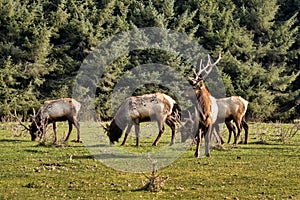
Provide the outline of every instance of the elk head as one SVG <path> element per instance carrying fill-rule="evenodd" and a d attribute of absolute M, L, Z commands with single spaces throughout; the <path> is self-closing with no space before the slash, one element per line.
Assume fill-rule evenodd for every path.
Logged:
<path fill-rule="evenodd" d="M 213 63 L 211 63 L 211 59 L 209 55 L 208 56 L 206 65 L 204 66 L 202 58 L 200 61 L 199 68 L 197 72 L 193 67 L 194 77 L 189 77 L 189 80 L 193 88 L 193 90 L 187 90 L 181 95 L 184 97 L 191 98 L 195 97 L 195 94 L 197 97 L 197 93 L 201 92 L 202 90 L 206 90 L 205 83 L 204 85 L 204 80 L 211 72 L 213 68 L 221 59 L 221 53 L 219 53 L 219 56 L 217 60 Z"/>
<path fill-rule="evenodd" d="M 29 132 L 31 136 L 31 140 L 33 141 L 39 136 L 41 132 L 41 128 L 38 124 L 36 120 L 35 110 L 33 108 L 32 124 L 28 126 L 23 123 L 20 118 L 18 118 L 16 111 L 15 109 L 14 111 L 14 115 L 12 115 L 16 120 L 17 118 L 18 123 L 25 128 L 23 129 L 29 131 Z"/>
<path fill-rule="evenodd" d="M 219 56 L 217 60 L 213 63 L 211 63 L 211 59 L 209 54 L 206 66 L 204 66 L 202 59 L 200 61 L 198 73 L 193 67 L 193 71 L 195 76 L 194 78 L 190 77 L 189 78 L 189 79 L 194 87 L 195 86 L 198 85 L 200 89 L 204 86 L 204 81 L 211 72 L 213 68 L 221 59 L 221 53 L 219 53 Z M 202 73 L 205 73 L 203 76 Z"/>
<path fill-rule="evenodd" d="M 36 116 L 33 116 L 32 119 L 32 124 L 30 125 L 30 129 L 29 131 L 31 136 L 31 140 L 33 141 L 39 136 L 42 134 L 42 130 L 40 125 L 38 125 L 38 123 L 36 119 L 37 119 Z"/>
<path fill-rule="evenodd" d="M 33 110 L 33 113 L 32 122 L 30 126 L 30 130 L 31 140 L 34 141 L 37 137 L 41 137 L 41 136 L 44 132 L 48 124 L 48 120 L 47 118 L 43 119 L 41 115 L 42 115 L 41 111 L 42 109 L 39 110 L 36 115 L 34 108 Z"/>

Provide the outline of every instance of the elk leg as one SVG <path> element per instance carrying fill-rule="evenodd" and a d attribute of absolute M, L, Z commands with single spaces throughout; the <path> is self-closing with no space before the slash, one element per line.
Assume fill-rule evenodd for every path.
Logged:
<path fill-rule="evenodd" d="M 137 147 L 140 146 L 139 137 L 140 132 L 140 128 L 139 124 L 136 124 L 135 127 L 136 141 L 136 145 Z"/>
<path fill-rule="evenodd" d="M 56 122 L 53 122 L 53 129 L 54 135 L 54 139 L 53 143 L 55 144 L 57 141 L 57 134 L 56 130 L 57 126 L 56 127 Z"/>
<path fill-rule="evenodd" d="M 239 140 L 241 131 L 241 123 L 235 122 L 235 123 L 237 127 L 238 132 L 234 139 L 234 142 L 233 147 L 237 147 L 237 141 Z"/>
<path fill-rule="evenodd" d="M 72 122 L 68 120 L 69 128 L 69 129 L 66 139 L 65 137 L 65 142 L 68 140 L 72 130 Z"/>
<path fill-rule="evenodd" d="M 159 133 L 156 139 L 152 145 L 153 146 L 157 146 L 158 143 L 164 131 L 164 125 L 160 123 L 158 123 L 159 131 Z"/>
<path fill-rule="evenodd" d="M 205 136 L 205 155 L 208 157 L 210 157 L 210 141 L 212 129 L 212 125 L 208 126 L 210 127 L 205 128 L 205 134 L 204 132 Z"/>
<path fill-rule="evenodd" d="M 197 158 L 201 157 L 200 156 L 200 145 L 202 138 L 202 130 L 200 127 L 195 136 L 196 142 L 196 150 L 194 156 Z"/>
<path fill-rule="evenodd" d="M 74 118 L 73 123 L 76 128 L 77 132 L 77 138 L 76 142 L 80 142 L 80 126 L 79 122 L 75 119 Z"/>
<path fill-rule="evenodd" d="M 171 129 L 172 131 L 172 136 L 170 146 L 174 144 L 175 144 L 175 137 L 176 131 L 175 133 L 176 129 L 176 125 L 175 124 L 171 119 L 167 118 L 166 123 Z"/>
<path fill-rule="evenodd" d="M 229 132 L 229 135 L 227 143 L 229 144 L 231 139 L 232 133 L 233 131 L 234 137 L 235 139 L 236 135 L 235 126 L 230 122 L 232 121 L 225 121 L 226 126 Z"/>
<path fill-rule="evenodd" d="M 216 135 L 215 135 L 217 140 L 217 143 L 223 145 L 225 143 L 223 139 L 222 135 L 220 131 L 219 124 L 215 124 L 214 126 L 216 133 Z M 213 133 L 215 134 L 215 132 Z"/>
<path fill-rule="evenodd" d="M 131 130 L 132 126 L 132 124 L 129 124 L 126 130 L 124 139 L 121 145 L 122 147 L 124 145 Z"/>
<path fill-rule="evenodd" d="M 244 128 L 245 132 L 245 139 L 244 144 L 248 144 L 248 128 L 249 128 L 247 123 L 246 122 L 244 117 L 243 116 L 242 123 L 242 127 Z"/>

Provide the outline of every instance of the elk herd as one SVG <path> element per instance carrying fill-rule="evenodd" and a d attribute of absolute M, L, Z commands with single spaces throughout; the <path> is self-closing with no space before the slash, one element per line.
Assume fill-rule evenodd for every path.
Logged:
<path fill-rule="evenodd" d="M 175 144 L 175 135 L 177 125 L 178 131 L 181 135 L 182 142 L 184 142 L 189 138 L 194 139 L 196 146 L 195 157 L 200 157 L 200 144 L 203 138 L 205 141 L 205 156 L 210 157 L 211 138 L 214 135 L 218 143 L 223 144 L 224 142 L 222 135 L 219 128 L 219 124 L 225 123 L 229 133 L 228 143 L 230 142 L 232 131 L 234 135 L 234 140 L 233 145 L 236 146 L 240 137 L 243 128 L 245 132 L 245 138 L 244 143 L 247 144 L 248 140 L 248 126 L 245 117 L 248 105 L 248 101 L 239 96 L 235 96 L 217 99 L 212 96 L 206 87 L 204 81 L 214 67 L 221 59 L 221 53 L 218 58 L 213 64 L 209 55 L 205 65 L 201 59 L 198 70 L 193 69 L 194 76 L 189 78 L 191 89 L 182 92 L 181 96 L 193 101 L 193 114 L 188 110 L 188 118 L 181 119 L 181 115 L 175 107 L 176 101 L 168 95 L 161 93 L 146 94 L 141 96 L 133 96 L 126 99 L 117 111 L 109 125 L 100 123 L 107 135 L 111 144 L 118 142 L 126 128 L 124 139 L 121 145 L 124 145 L 133 126 L 135 130 L 136 146 L 140 146 L 140 123 L 150 121 L 156 121 L 158 125 L 158 134 L 152 145 L 157 146 L 165 128 L 165 124 L 169 126 L 172 132 L 170 145 Z M 45 137 L 47 125 L 53 123 L 54 141 L 57 142 L 56 129 L 56 121 L 68 121 L 69 127 L 69 131 L 64 141 L 68 141 L 73 125 L 77 128 L 77 138 L 76 142 L 80 142 L 80 126 L 77 117 L 82 104 L 71 98 L 61 98 L 63 99 L 52 100 L 44 102 L 44 104 L 32 118 L 32 122 L 30 126 L 26 126 L 19 119 L 19 123 L 25 127 L 30 133 L 32 140 Z"/>

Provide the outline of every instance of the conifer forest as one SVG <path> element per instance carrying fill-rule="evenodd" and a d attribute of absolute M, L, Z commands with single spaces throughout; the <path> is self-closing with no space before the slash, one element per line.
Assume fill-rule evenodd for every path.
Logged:
<path fill-rule="evenodd" d="M 121 32 L 147 27 L 157 27 L 163 30 L 171 30 L 185 34 L 190 38 L 196 41 L 216 60 L 220 51 L 223 57 L 217 67 L 224 84 L 226 96 L 238 95 L 249 101 L 247 119 L 255 121 L 283 121 L 288 122 L 299 116 L 300 108 L 294 104 L 300 95 L 300 0 L 166 0 L 100 0 L 0 0 L 0 115 L 2 120 L 8 120 L 15 111 L 26 120 L 30 117 L 33 108 L 38 108 L 46 100 L 72 96 L 72 87 L 79 68 L 86 57 L 103 41 Z M 181 72 L 186 77 L 193 73 L 190 66 L 178 55 L 154 49 L 145 49 L 132 51 L 122 55 L 108 67 L 109 72 L 104 74 L 97 86 L 96 99 L 96 109 L 103 119 L 109 120 L 112 116 L 110 96 L 119 78 L 127 71 L 139 65 L 150 63 L 159 63 L 173 67 Z M 160 85 L 148 85 L 134 92 L 138 95 L 156 91 L 165 91 Z"/>

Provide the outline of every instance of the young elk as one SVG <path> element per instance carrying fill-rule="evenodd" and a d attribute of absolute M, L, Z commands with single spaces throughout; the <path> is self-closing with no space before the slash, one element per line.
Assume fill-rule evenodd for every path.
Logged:
<path fill-rule="evenodd" d="M 233 96 L 229 97 L 217 99 L 216 98 L 217 104 L 219 109 L 218 116 L 215 128 L 217 129 L 217 131 L 221 144 L 225 143 L 220 133 L 219 129 L 218 124 L 223 123 L 225 118 L 225 123 L 228 130 L 229 130 L 229 134 L 228 143 L 230 142 L 232 131 L 234 134 L 234 146 L 238 145 L 237 144 L 238 139 L 239 139 L 242 128 L 244 128 L 245 132 L 245 139 L 244 143 L 247 144 L 248 142 L 248 125 L 246 121 L 245 120 L 245 116 L 247 109 L 248 105 L 248 101 L 239 96 Z M 238 134 L 236 135 L 235 127 L 234 126 L 231 122 L 233 120 L 238 130 Z"/>
<path fill-rule="evenodd" d="M 57 139 L 56 126 L 56 122 L 61 121 L 68 121 L 69 125 L 69 131 L 65 141 L 67 141 L 69 137 L 72 130 L 72 125 L 73 123 L 77 130 L 77 138 L 76 142 L 80 142 L 80 126 L 78 120 L 77 122 L 77 118 L 81 105 L 81 104 L 75 100 L 70 98 L 63 98 L 61 99 L 45 101 L 44 104 L 32 118 L 32 124 L 28 127 L 22 124 L 29 131 L 31 136 L 31 140 L 34 141 L 38 136 L 41 140 L 45 135 L 48 124 L 53 123 L 54 143 L 56 143 Z"/>
<path fill-rule="evenodd" d="M 197 143 L 195 155 L 198 158 L 200 155 L 200 144 L 203 135 L 205 138 L 205 155 L 210 158 L 210 144 L 211 132 L 213 124 L 217 117 L 218 109 L 215 98 L 211 96 L 211 95 L 205 86 L 204 80 L 209 74 L 212 70 L 215 65 L 221 60 L 221 53 L 219 56 L 215 63 L 211 63 L 210 57 L 208 54 L 208 60 L 206 66 L 203 65 L 201 59 L 198 72 L 194 69 L 193 69 L 195 77 L 188 79 L 190 79 L 193 90 L 187 90 L 181 95 L 192 100 L 195 96 L 196 100 L 195 104 L 198 114 L 198 129 L 197 127 L 195 138 L 197 138 Z M 205 71 L 205 75 L 200 75 Z"/>
<path fill-rule="evenodd" d="M 143 122 L 152 121 L 157 121 L 159 129 L 159 133 L 156 139 L 152 145 L 156 147 L 164 131 L 164 122 L 171 128 L 172 132 L 172 139 L 170 145 L 175 144 L 175 120 L 172 116 L 173 107 L 176 101 L 169 96 L 165 94 L 159 93 L 154 94 L 147 94 L 140 96 L 134 96 L 127 98 L 125 102 L 121 106 L 118 110 L 113 119 L 111 123 L 107 126 L 101 125 L 106 131 L 111 143 L 118 142 L 119 138 L 121 138 L 124 129 L 127 127 L 124 139 L 121 145 L 124 145 L 126 141 L 131 129 L 133 125 L 135 126 L 136 142 L 136 146 L 140 145 L 139 139 L 140 129 L 139 123 Z"/>

